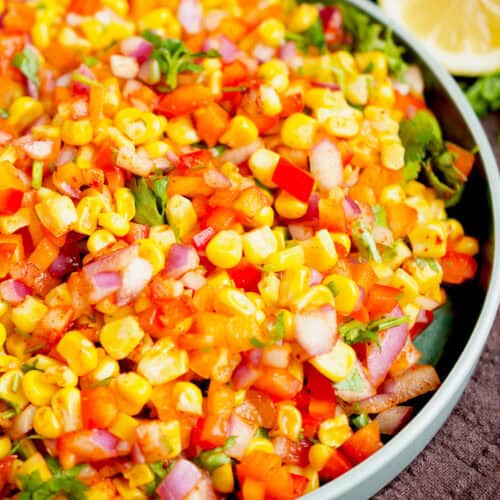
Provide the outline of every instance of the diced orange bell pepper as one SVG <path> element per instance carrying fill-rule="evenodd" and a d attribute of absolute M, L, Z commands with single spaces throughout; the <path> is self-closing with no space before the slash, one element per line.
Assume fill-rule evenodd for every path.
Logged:
<path fill-rule="evenodd" d="M 475 275 L 477 271 L 478 265 L 474 258 L 469 255 L 457 252 L 449 251 L 445 256 L 440 259 L 441 266 L 443 270 L 443 283 L 460 284 L 469 279 L 472 279 Z"/>
<path fill-rule="evenodd" d="M 248 478 L 243 482 L 241 492 L 242 496 L 242 500 L 265 500 L 266 497 L 265 492 L 266 494 L 265 484 L 261 481 L 256 480 L 251 478 Z"/>
<path fill-rule="evenodd" d="M 236 466 L 238 477 L 242 480 L 249 478 L 257 479 L 266 483 L 272 479 L 281 466 L 281 459 L 277 454 L 260 451 L 252 451 L 241 459 L 240 464 Z"/>
<path fill-rule="evenodd" d="M 448 150 L 456 156 L 453 163 L 456 168 L 461 171 L 463 175 L 467 178 L 470 174 L 475 160 L 475 155 L 469 151 L 456 145 L 452 143 L 447 143 L 446 145 Z"/>
<path fill-rule="evenodd" d="M 87 16 L 93 15 L 97 11 L 101 4 L 100 0 L 72 0 L 68 9 L 69 12 L 73 12 L 80 15 Z"/>
<path fill-rule="evenodd" d="M 208 88 L 197 84 L 187 85 L 178 88 L 172 92 L 167 94 L 162 97 L 156 109 L 157 113 L 164 115 L 168 118 L 176 117 L 191 113 L 199 108 L 207 105 L 213 100 L 213 96 Z"/>
<path fill-rule="evenodd" d="M 414 95 L 410 92 L 403 94 L 395 90 L 394 92 L 396 100 L 395 99 L 394 109 L 398 110 L 403 114 L 405 118 L 411 119 L 415 115 L 417 111 L 422 109 L 426 109 L 426 104 L 423 97 Z"/>
<path fill-rule="evenodd" d="M 195 123 L 198 134 L 203 141 L 210 147 L 215 146 L 228 126 L 229 120 L 229 115 L 221 106 L 216 103 L 209 103 L 208 106 L 197 109 L 194 114 Z"/>
<path fill-rule="evenodd" d="M 9 2 L 8 5 L 7 11 L 3 19 L 3 28 L 8 31 L 17 32 L 29 32 L 35 23 L 36 12 L 33 6 L 25 3 Z"/>
<path fill-rule="evenodd" d="M 269 395 L 275 400 L 284 400 L 293 399 L 301 389 L 301 382 L 291 374 L 288 370 L 281 368 L 273 368 L 267 367 L 263 369 L 261 374 L 254 384 L 254 387 L 264 393 Z"/>
<path fill-rule="evenodd" d="M 354 262 L 350 264 L 351 275 L 353 280 L 357 283 L 363 288 L 365 292 L 369 292 L 369 291 L 375 283 L 376 279 L 376 276 L 370 264 L 368 263 Z"/>
<path fill-rule="evenodd" d="M 332 480 L 336 478 L 351 469 L 352 465 L 348 458 L 341 451 L 337 449 L 333 449 L 331 454 L 328 460 L 323 468 L 319 473 L 321 479 L 328 481 Z"/>
<path fill-rule="evenodd" d="M 35 249 L 28 258 L 28 262 L 29 262 L 35 265 L 42 271 L 46 271 L 57 257 L 59 253 L 59 247 L 52 242 L 49 238 L 43 238 L 38 244 Z"/>
<path fill-rule="evenodd" d="M 386 210 L 389 226 L 392 231 L 395 238 L 403 238 L 413 229 L 417 222 L 417 212 L 415 208 L 409 206 L 404 203 L 400 203 L 396 204 L 387 205 Z"/>
<path fill-rule="evenodd" d="M 392 311 L 397 304 L 399 296 L 401 295 L 401 291 L 398 289 L 393 287 L 376 284 L 368 292 L 366 300 L 366 307 L 370 313 L 381 313 L 386 314 Z"/>
<path fill-rule="evenodd" d="M 374 453 L 383 446 L 380 437 L 380 431 L 378 421 L 373 421 L 368 424 L 357 431 L 341 446 L 341 450 L 353 464 L 358 464 Z"/>
<path fill-rule="evenodd" d="M 108 387 L 102 386 L 89 389 L 82 389 L 81 394 L 82 416 L 84 427 L 88 429 L 97 428 L 107 428 L 114 422 L 119 413 L 113 391 Z"/>

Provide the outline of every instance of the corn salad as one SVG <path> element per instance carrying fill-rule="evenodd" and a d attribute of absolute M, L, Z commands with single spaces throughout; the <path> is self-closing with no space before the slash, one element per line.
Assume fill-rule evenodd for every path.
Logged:
<path fill-rule="evenodd" d="M 407 66 L 389 34 L 375 28 L 373 48 L 343 20 L 371 21 L 348 4 L 329 7 L 293 1 L 199 0 L 10 0 L 0 1 L 0 485 L 1 498 L 48 498 L 129 499 L 212 499 L 235 495 L 244 500 L 295 499 L 346 472 L 382 447 L 381 434 L 392 435 L 410 418 L 411 406 L 399 406 L 440 386 L 434 367 L 419 364 L 418 337 L 446 301 L 446 287 L 475 277 L 478 243 L 445 209 L 457 202 L 475 159 L 472 153 L 443 139 L 437 119 L 426 106 L 419 69 Z"/>

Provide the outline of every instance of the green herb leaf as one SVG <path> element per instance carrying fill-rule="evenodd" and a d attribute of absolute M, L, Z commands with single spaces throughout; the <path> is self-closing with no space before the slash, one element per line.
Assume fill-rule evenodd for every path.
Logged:
<path fill-rule="evenodd" d="M 75 81 L 79 82 L 85 85 L 97 87 L 101 87 L 102 86 L 99 82 L 80 73 L 76 72 L 75 71 L 72 75 L 72 80 Z"/>
<path fill-rule="evenodd" d="M 277 314 L 276 320 L 272 328 L 269 329 L 269 338 L 271 345 L 279 342 L 284 339 L 285 333 L 285 315 L 283 311 L 282 311 Z"/>
<path fill-rule="evenodd" d="M 133 193 L 135 202 L 136 212 L 134 220 L 138 223 L 152 226 L 166 223 L 165 214 L 167 197 L 166 192 L 168 184 L 168 177 L 153 178 L 151 182 L 152 186 L 151 188 L 146 179 L 141 177 L 135 177 L 132 181 L 130 187 Z"/>
<path fill-rule="evenodd" d="M 83 64 L 84 64 L 90 68 L 98 64 L 99 63 L 99 59 L 93 56 L 83 57 Z"/>
<path fill-rule="evenodd" d="M 310 28 L 301 33 L 286 32 L 286 41 L 294 41 L 299 49 L 304 53 L 308 52 L 309 47 L 315 47 L 322 53 L 326 52 L 327 48 L 326 39 L 321 20 L 318 18 Z"/>
<path fill-rule="evenodd" d="M 372 260 L 378 263 L 382 262 L 376 243 L 372 234 L 364 222 L 359 220 L 353 224 L 352 231 L 352 237 L 355 244 L 362 256 L 368 260 Z"/>
<path fill-rule="evenodd" d="M 409 320 L 407 316 L 403 316 L 399 317 L 385 317 L 372 321 L 367 324 L 364 324 L 356 320 L 352 320 L 344 324 L 339 327 L 339 332 L 345 342 L 351 345 L 360 342 L 368 342 L 373 341 L 380 348 L 380 342 L 377 333 L 400 325 L 408 322 Z"/>
<path fill-rule="evenodd" d="M 385 209 L 382 205 L 378 204 L 377 204 L 373 206 L 373 210 L 375 217 L 375 225 L 378 226 L 384 227 L 388 227 L 387 216 Z"/>
<path fill-rule="evenodd" d="M 251 337 L 249 341 L 252 346 L 256 348 L 263 348 L 267 345 L 255 337 Z"/>
<path fill-rule="evenodd" d="M 35 360 L 32 364 L 24 363 L 21 368 L 21 370 L 24 372 L 22 373 L 26 373 L 33 370 L 44 371 L 39 368 L 37 368 L 38 360 L 39 359 L 35 359 Z"/>
<path fill-rule="evenodd" d="M 216 469 L 224 464 L 233 462 L 231 458 L 225 454 L 225 451 L 230 448 L 236 443 L 236 439 L 234 436 L 230 436 L 227 440 L 223 447 L 218 447 L 211 450 L 204 451 L 199 454 L 194 460 L 196 464 L 212 473 Z"/>
<path fill-rule="evenodd" d="M 467 89 L 465 93 L 476 114 L 481 117 L 488 113 L 500 110 L 500 72 L 495 74 L 484 76 L 478 79 Z"/>
<path fill-rule="evenodd" d="M 357 429 L 359 429 L 369 424 L 370 420 L 366 412 L 362 412 L 362 413 L 356 416 L 351 416 L 350 421 L 351 424 Z"/>
<path fill-rule="evenodd" d="M 38 55 L 34 51 L 34 50 L 26 46 L 23 51 L 15 54 L 12 60 L 12 66 L 20 70 L 35 86 L 39 87 L 39 79 L 40 61 Z"/>

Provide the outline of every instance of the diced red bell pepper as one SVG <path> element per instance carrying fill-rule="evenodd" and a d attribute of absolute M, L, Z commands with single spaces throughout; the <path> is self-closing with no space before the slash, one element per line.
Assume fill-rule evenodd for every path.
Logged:
<path fill-rule="evenodd" d="M 93 15 L 97 11 L 100 6 L 100 0 L 72 0 L 72 1 L 68 9 L 69 12 L 73 12 L 80 15 Z"/>
<path fill-rule="evenodd" d="M 217 232 L 231 228 L 231 226 L 237 222 L 238 214 L 236 211 L 229 208 L 216 207 L 205 217 L 199 222 L 202 227 L 211 227 Z"/>
<path fill-rule="evenodd" d="M 197 250 L 204 250 L 209 242 L 213 237 L 216 233 L 212 227 L 207 227 L 198 233 L 193 236 L 193 244 Z"/>
<path fill-rule="evenodd" d="M 366 300 L 366 307 L 370 313 L 381 313 L 386 314 L 391 312 L 397 304 L 401 293 L 399 289 L 393 287 L 376 284 L 368 292 Z"/>
<path fill-rule="evenodd" d="M 302 412 L 302 424 L 305 438 L 312 439 L 316 436 L 319 426 L 324 419 L 310 415 L 309 413 Z"/>
<path fill-rule="evenodd" d="M 17 212 L 20 208 L 22 203 L 23 197 L 23 192 L 19 190 L 13 189 L 2 189 L 0 192 L 0 215 L 11 215 Z"/>
<path fill-rule="evenodd" d="M 378 422 L 374 420 L 354 433 L 342 446 L 341 450 L 353 464 L 358 464 L 374 453 L 382 447 L 382 443 L 380 437 L 380 431 Z"/>
<path fill-rule="evenodd" d="M 0 492 L 3 490 L 4 486 L 10 482 L 12 471 L 12 467 L 17 457 L 16 455 L 8 455 L 0 460 Z"/>
<path fill-rule="evenodd" d="M 293 475 L 284 467 L 282 467 L 274 473 L 272 478 L 266 482 L 266 499 L 273 500 L 292 500 L 302 495 L 308 483 L 308 479 L 305 476 Z"/>
<path fill-rule="evenodd" d="M 247 80 L 249 76 L 249 72 L 247 66 L 240 61 L 235 61 L 224 66 L 222 74 L 222 87 L 229 87 L 236 86 L 243 82 Z"/>
<path fill-rule="evenodd" d="M 108 145 L 102 145 L 98 150 L 94 158 L 94 162 L 97 168 L 104 169 L 110 168 L 115 166 L 114 158 L 115 154 L 112 148 Z"/>
<path fill-rule="evenodd" d="M 224 415 L 208 415 L 204 421 L 200 437 L 200 443 L 209 443 L 211 448 L 224 445 L 227 439 L 228 417 Z"/>
<path fill-rule="evenodd" d="M 402 112 L 406 118 L 410 119 L 414 117 L 414 116 L 418 110 L 426 109 L 426 104 L 423 98 L 419 96 L 416 96 L 409 92 L 406 94 L 402 94 L 395 90 L 394 93 L 396 98 L 394 108 L 397 110 Z"/>
<path fill-rule="evenodd" d="M 314 187 L 314 178 L 307 172 L 295 166 L 287 160 L 281 157 L 272 176 L 272 181 L 280 187 L 296 198 L 305 203 L 308 202 Z"/>
<path fill-rule="evenodd" d="M 233 280 L 237 288 L 242 288 L 248 292 L 258 292 L 258 284 L 262 276 L 262 271 L 258 268 L 252 264 L 247 262 L 242 262 L 237 266 L 228 270 L 228 273 Z"/>
<path fill-rule="evenodd" d="M 172 118 L 192 113 L 195 110 L 210 103 L 213 99 L 213 95 L 208 88 L 197 84 L 181 86 L 180 87 L 162 97 L 156 109 L 157 113 L 164 115 L 168 118 Z"/>
<path fill-rule="evenodd" d="M 296 94 L 287 95 L 282 98 L 282 111 L 280 115 L 281 118 L 286 118 L 293 114 L 298 112 L 302 112 L 304 105 L 304 99 L 302 93 L 294 93 Z"/>
<path fill-rule="evenodd" d="M 409 332 L 411 339 L 415 339 L 434 319 L 434 312 L 430 311 L 421 310 L 418 315 L 413 327 L 411 328 Z"/>
<path fill-rule="evenodd" d="M 336 407 L 336 403 L 335 399 L 328 400 L 324 399 L 311 398 L 309 404 L 309 413 L 314 417 L 325 419 L 335 416 Z"/>
<path fill-rule="evenodd" d="M 301 385 L 300 381 L 291 374 L 288 370 L 280 368 L 271 368 L 267 367 L 263 369 L 261 374 L 254 384 L 254 387 L 264 393 L 269 395 L 275 400 L 284 400 L 293 399 L 297 394 L 300 391 Z"/>
<path fill-rule="evenodd" d="M 352 465 L 348 458 L 341 451 L 337 449 L 333 449 L 331 454 L 327 462 L 323 468 L 319 473 L 321 479 L 327 481 L 333 480 L 346 472 L 352 468 Z"/>
<path fill-rule="evenodd" d="M 212 157 L 211 153 L 207 150 L 198 150 L 180 156 L 178 169 L 194 169 L 207 166 L 210 161 Z"/>
<path fill-rule="evenodd" d="M 118 411 L 114 394 L 108 387 L 103 386 L 90 389 L 82 389 L 81 394 L 82 416 L 84 427 L 88 429 L 97 428 L 103 429 L 109 427 L 117 417 Z"/>
<path fill-rule="evenodd" d="M 469 279 L 473 278 L 477 271 L 478 264 L 472 256 L 462 253 L 449 251 L 440 261 L 443 272 L 443 283 L 460 284 Z"/>
<path fill-rule="evenodd" d="M 318 371 L 312 365 L 308 365 L 307 367 L 306 386 L 311 395 L 315 398 L 319 400 L 335 400 L 335 391 L 332 382 Z"/>

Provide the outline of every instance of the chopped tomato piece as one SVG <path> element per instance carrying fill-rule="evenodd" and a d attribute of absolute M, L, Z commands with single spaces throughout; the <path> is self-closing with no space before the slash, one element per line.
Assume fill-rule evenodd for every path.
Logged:
<path fill-rule="evenodd" d="M 456 155 L 454 161 L 454 165 L 466 178 L 470 175 L 475 159 L 475 155 L 469 151 L 456 145 L 452 143 L 447 143 L 447 147 L 449 151 Z"/>
<path fill-rule="evenodd" d="M 475 275 L 477 271 L 478 265 L 473 257 L 459 252 L 449 252 L 440 260 L 443 271 L 443 280 L 445 283 L 456 284 L 460 284 L 467 280 L 472 279 Z"/>
<path fill-rule="evenodd" d="M 228 273 L 233 280 L 237 288 L 242 288 L 248 292 L 258 292 L 258 283 L 262 276 L 262 271 L 258 268 L 252 264 L 248 262 L 242 262 L 237 266 L 228 270 Z"/>
<path fill-rule="evenodd" d="M 0 215 L 11 215 L 17 212 L 21 206 L 23 198 L 23 192 L 19 190 L 13 189 L 2 189 L 0 192 Z"/>

